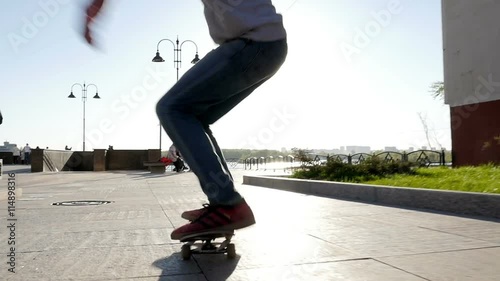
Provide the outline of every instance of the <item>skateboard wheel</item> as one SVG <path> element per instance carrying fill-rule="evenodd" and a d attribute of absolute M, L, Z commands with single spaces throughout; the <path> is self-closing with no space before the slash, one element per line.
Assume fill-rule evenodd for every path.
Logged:
<path fill-rule="evenodd" d="M 189 245 L 183 245 L 181 249 L 181 255 L 183 260 L 186 260 L 190 259 L 191 255 L 191 249 Z"/>
<path fill-rule="evenodd" d="M 236 256 L 235 244 L 231 243 L 227 246 L 227 256 L 229 259 L 233 259 L 237 257 Z"/>

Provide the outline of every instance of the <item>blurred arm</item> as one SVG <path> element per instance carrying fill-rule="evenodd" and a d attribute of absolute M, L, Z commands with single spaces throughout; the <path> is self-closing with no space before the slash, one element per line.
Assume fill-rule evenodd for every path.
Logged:
<path fill-rule="evenodd" d="M 104 4 L 105 0 L 92 0 L 92 2 L 88 7 L 86 10 L 86 18 L 84 30 L 84 35 L 85 39 L 89 44 L 93 45 L 93 40 L 92 33 L 90 27 L 91 23 L 101 10 Z"/>
<path fill-rule="evenodd" d="M 104 4 L 105 0 L 93 0 L 91 4 L 88 7 L 86 11 L 87 21 L 86 19 L 87 24 L 93 20 L 99 13 Z"/>

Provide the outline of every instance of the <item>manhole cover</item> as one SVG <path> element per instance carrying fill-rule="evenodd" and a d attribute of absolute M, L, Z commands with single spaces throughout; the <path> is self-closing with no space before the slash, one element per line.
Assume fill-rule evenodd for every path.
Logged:
<path fill-rule="evenodd" d="M 84 200 L 82 201 L 68 201 L 52 203 L 52 205 L 59 206 L 87 206 L 102 205 L 112 203 L 112 201 L 104 201 L 88 200 Z"/>

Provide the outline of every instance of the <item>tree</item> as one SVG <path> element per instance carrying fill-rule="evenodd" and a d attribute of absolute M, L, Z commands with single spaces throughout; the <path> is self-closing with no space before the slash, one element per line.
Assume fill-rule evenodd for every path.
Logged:
<path fill-rule="evenodd" d="M 442 147 L 437 138 L 434 131 L 429 128 L 428 124 L 427 116 L 421 112 L 418 112 L 418 115 L 424 130 L 426 140 L 430 150 L 431 146 L 432 148 L 431 137 L 432 137 L 439 147 L 443 148 Z M 437 81 L 433 83 L 432 83 L 430 87 L 430 91 L 435 99 L 439 99 L 443 100 L 445 92 L 444 87 L 444 82 L 442 81 Z M 433 136 L 430 135 L 431 131 L 432 131 L 433 135 Z"/>
<path fill-rule="evenodd" d="M 435 99 L 439 98 L 440 99 L 444 99 L 444 95 L 445 91 L 444 86 L 444 82 L 442 81 L 438 81 L 433 83 L 432 83 L 430 87 L 430 91 Z"/>
<path fill-rule="evenodd" d="M 429 127 L 428 122 L 427 115 L 421 112 L 418 112 L 418 115 L 423 127 L 425 135 L 425 136 L 430 150 L 433 146 L 431 142 L 431 135 L 430 133 L 432 132 L 434 141 L 438 146 L 438 147 L 442 148 L 442 146 L 439 142 L 434 129 L 431 130 Z"/>

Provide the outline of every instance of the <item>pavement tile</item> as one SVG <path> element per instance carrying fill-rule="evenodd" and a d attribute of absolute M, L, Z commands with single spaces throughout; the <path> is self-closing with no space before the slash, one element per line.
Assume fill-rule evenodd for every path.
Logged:
<path fill-rule="evenodd" d="M 160 228 L 156 229 L 137 229 L 127 230 L 93 231 L 71 232 L 33 233 L 28 238 L 21 236 L 17 238 L 18 244 L 17 253 L 23 253 L 42 251 L 50 251 L 60 249 L 81 249 L 101 247 L 116 247 L 171 244 L 177 242 L 170 239 L 170 233 L 174 230 L 171 228 Z M 0 243 L 7 243 L 5 240 Z"/>
<path fill-rule="evenodd" d="M 366 219 L 394 225 L 407 225 L 410 227 L 418 227 L 442 232 L 490 242 L 500 246 L 500 220 L 496 219 L 483 219 L 471 217 L 463 217 L 444 214 L 423 212 L 407 212 L 405 213 L 397 213 L 391 214 L 391 219 L 389 220 L 382 216 L 371 216 Z M 435 219 L 438 217 L 442 219 Z"/>
<path fill-rule="evenodd" d="M 236 232 L 232 240 L 236 248 L 236 252 L 239 257 L 238 268 L 243 269 L 262 267 L 266 267 L 270 265 L 280 266 L 306 263 L 335 261 L 361 257 L 359 255 L 311 236 L 299 233 L 289 233 L 280 237 L 277 233 L 270 233 L 265 229 L 257 227 L 251 227 Z M 213 257 L 206 255 L 195 255 L 199 265 L 203 269 L 209 269 L 217 266 L 217 265 L 224 256 Z"/>
<path fill-rule="evenodd" d="M 436 281 L 496 281 L 500 280 L 500 247 L 495 247 L 491 248 L 476 249 L 461 251 L 454 251 L 428 254 L 404 256 L 379 258 L 380 260 L 391 265 L 406 271 L 412 272 L 429 280 Z"/>
<path fill-rule="evenodd" d="M 308 280 L 363 281 L 424 281 L 425 279 L 420 278 L 411 274 L 373 260 L 356 260 L 336 262 L 318 263 L 303 264 L 277 267 L 266 267 L 250 269 L 237 269 L 229 275 L 229 271 L 221 270 L 218 267 L 205 271 L 208 280 L 248 281 L 291 281 Z M 228 275 L 228 279 L 223 279 Z"/>
<path fill-rule="evenodd" d="M 169 276 L 169 275 L 154 277 L 136 278 L 132 278 L 120 279 L 120 281 L 207 281 L 207 280 L 203 274 L 183 274 L 181 275 Z M 117 279 L 99 279 L 95 281 L 100 281 L 115 280 Z"/>
<path fill-rule="evenodd" d="M 19 229 L 23 229 L 23 231 L 29 231 L 31 233 L 64 232 L 73 232 L 98 231 L 134 229 L 169 228 L 173 228 L 168 220 L 164 218 L 150 218 L 146 219 L 142 218 L 128 219 L 114 219 L 116 220 L 107 219 L 90 221 L 80 220 L 73 220 L 71 221 L 67 220 L 55 221 L 43 224 L 37 224 L 32 222 L 40 216 L 30 218 L 22 217 L 18 219 L 18 223 Z M 84 218 L 83 214 L 79 217 Z M 71 218 L 76 216 L 67 216 Z M 106 217 L 108 213 L 103 216 Z"/>
<path fill-rule="evenodd" d="M 390 256 L 423 253 L 429 253 L 443 251 L 458 250 L 496 246 L 493 243 L 476 239 L 441 232 L 417 227 L 399 226 L 391 226 L 376 224 L 368 224 L 362 225 L 356 224 L 340 226 L 336 229 L 329 229 L 323 230 L 319 229 L 310 231 L 311 235 L 325 240 L 333 244 L 338 245 L 351 251 L 372 257 Z"/>
<path fill-rule="evenodd" d="M 459 226 L 437 227 L 433 229 L 447 233 L 453 234 L 489 242 L 496 244 L 498 246 L 500 246 L 500 223 L 483 223 L 481 224 L 469 223 L 464 225 Z"/>
<path fill-rule="evenodd" d="M 61 249 L 40 252 L 34 257 L 17 273 L 7 280 L 94 280 L 129 278 L 166 275 L 196 274 L 201 272 L 195 261 L 183 261 L 176 251 L 177 247 L 173 245 L 147 245 L 149 246 L 123 247 L 108 247 Z"/>
<path fill-rule="evenodd" d="M 194 255 L 190 261 L 183 261 L 180 256 L 181 243 L 169 239 L 173 228 L 187 222 L 179 216 L 186 210 L 200 208 L 206 200 L 193 173 L 153 175 L 146 171 L 100 172 L 18 173 L 18 186 L 23 188 L 23 196 L 16 201 L 16 274 L 7 274 L 5 261 L 0 266 L 2 280 L 175 280 L 303 280 L 398 281 L 499 280 L 500 221 L 457 216 L 312 196 L 241 184 L 243 174 L 257 172 L 236 170 L 233 173 L 237 187 L 252 207 L 258 224 L 238 231 L 232 241 L 236 244 L 237 258 L 229 261 L 224 255 Z M 107 205 L 70 207 L 52 206 L 53 201 L 84 200 L 113 200 Z M 0 225 L 7 225 L 6 200 L 0 203 Z M 0 237 L 0 255 L 5 256 L 9 252 L 6 234 Z M 1 179 L 0 188 L 6 186 L 6 179 Z"/>

